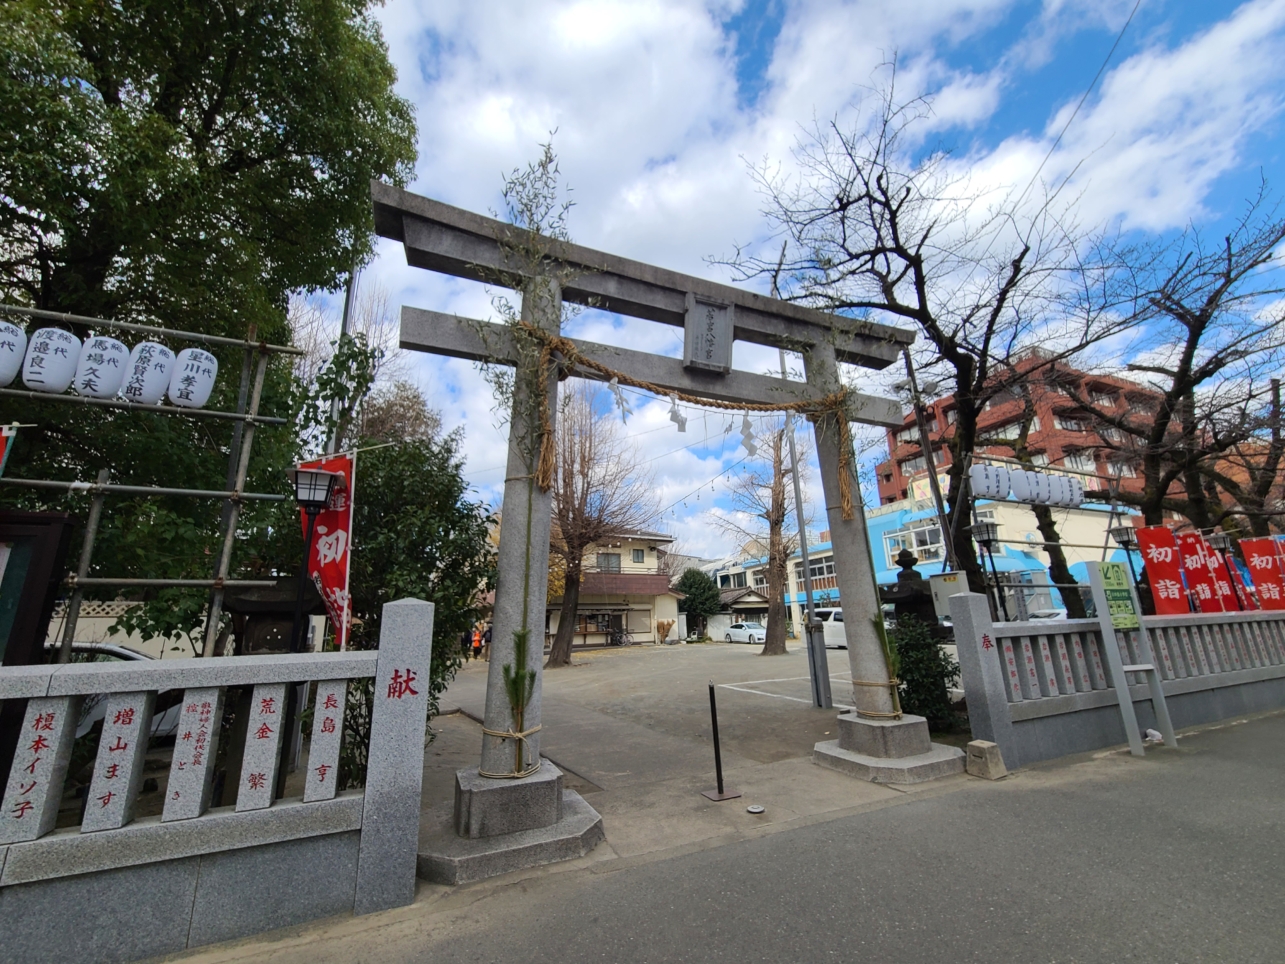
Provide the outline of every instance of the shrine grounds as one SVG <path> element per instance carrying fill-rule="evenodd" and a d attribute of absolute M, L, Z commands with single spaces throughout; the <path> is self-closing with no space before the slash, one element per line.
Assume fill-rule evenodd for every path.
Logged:
<path fill-rule="evenodd" d="M 421 883 L 414 905 L 364 917 L 340 917 L 173 957 L 203 962 L 716 961 L 1263 962 L 1285 960 L 1285 917 L 1278 909 L 1285 871 L 1282 807 L 1285 786 L 1285 712 L 1182 731 L 1178 750 L 1153 749 L 1141 760 L 1118 748 L 1031 767 L 993 783 L 961 775 L 901 790 L 867 784 L 810 763 L 811 744 L 832 737 L 834 712 L 812 708 L 803 652 L 759 659 L 757 646 L 709 644 L 577 653 L 575 666 L 544 676 L 543 751 L 605 819 L 606 841 L 582 859 L 453 888 Z M 467 665 L 445 695 L 425 757 L 425 822 L 449 812 L 455 769 L 476 763 L 487 664 Z M 714 785 L 706 685 L 717 682 L 726 783 L 745 792 L 742 799 L 713 804 L 698 793 Z M 848 679 L 846 652 L 829 652 L 837 703 Z M 745 812 L 751 803 L 766 807 L 762 816 Z"/>

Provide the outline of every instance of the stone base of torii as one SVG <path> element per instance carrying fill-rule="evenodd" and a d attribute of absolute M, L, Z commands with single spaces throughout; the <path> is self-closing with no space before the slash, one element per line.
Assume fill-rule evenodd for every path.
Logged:
<path fill-rule="evenodd" d="M 531 239 L 513 226 L 378 183 L 371 184 L 377 233 L 403 243 L 409 265 L 524 291 L 521 320 L 547 338 L 558 338 L 564 301 L 685 328 L 685 354 L 682 360 L 572 339 L 565 342 L 580 357 L 575 376 L 605 380 L 604 368 L 660 391 L 737 405 L 819 404 L 840 389 L 839 362 L 880 369 L 896 361 L 915 335 L 900 329 L 840 317 L 564 242 L 544 241 L 538 260 L 525 257 Z M 532 368 L 510 327 L 406 306 L 402 311 L 401 347 L 516 367 L 480 766 L 457 773 L 453 819 L 421 839 L 420 877 L 452 884 L 582 855 L 603 838 L 601 817 L 576 793 L 563 789 L 561 770 L 540 755 L 540 707 L 552 494 L 536 483 L 541 434 L 555 418 L 558 374 Z M 879 602 L 845 421 L 899 427 L 903 413 L 895 401 L 848 391 L 841 411 L 817 410 L 811 416 L 842 605 L 856 712 L 839 716 L 839 741 L 816 744 L 814 761 L 880 783 L 913 783 L 964 770 L 963 752 L 931 743 L 924 718 L 896 714 L 882 641 Z M 731 370 L 733 340 L 780 347 L 803 354 L 806 383 Z M 518 720 L 514 719 L 512 673 L 523 670 L 534 680 Z M 525 667 L 516 665 L 515 654 L 525 650 Z"/>

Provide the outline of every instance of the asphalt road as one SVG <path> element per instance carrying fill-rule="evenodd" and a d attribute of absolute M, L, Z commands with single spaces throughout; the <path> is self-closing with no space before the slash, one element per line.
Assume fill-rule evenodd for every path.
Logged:
<path fill-rule="evenodd" d="M 378 960 L 441 962 L 798 962 L 851 961 L 890 962 L 1279 962 L 1285 960 L 1283 807 L 1285 803 L 1285 715 L 1188 735 L 1178 751 L 1152 751 L 1144 761 L 1116 754 L 1026 772 L 998 784 L 986 784 L 759 838 L 597 875 L 554 875 L 501 891 L 447 922 L 418 946 L 379 946 Z"/>

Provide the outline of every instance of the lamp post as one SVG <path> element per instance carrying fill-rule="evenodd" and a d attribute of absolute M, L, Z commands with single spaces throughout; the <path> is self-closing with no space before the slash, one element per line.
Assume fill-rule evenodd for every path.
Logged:
<path fill-rule="evenodd" d="M 343 486 L 344 478 L 341 474 L 317 469 L 296 468 L 291 472 L 297 505 L 304 510 L 307 520 L 304 549 L 298 580 L 295 606 L 288 652 L 299 653 L 302 649 L 304 595 L 317 517 L 329 504 L 335 489 Z M 289 685 L 286 692 L 276 790 L 276 797 L 280 799 L 284 794 L 288 763 L 292 752 L 294 720 L 296 713 L 295 700 L 297 686 Z"/>
<path fill-rule="evenodd" d="M 970 528 L 974 541 L 983 549 L 985 557 L 989 557 L 995 589 L 995 596 L 1006 623 L 1010 620 L 1004 595 L 999 583 L 998 574 L 993 555 L 992 546 L 998 539 L 998 524 L 993 522 L 975 522 Z"/>
<path fill-rule="evenodd" d="M 1220 553 L 1224 569 L 1239 607 L 1243 610 L 1248 608 L 1237 587 L 1237 581 L 1232 574 L 1228 557 L 1232 548 L 1232 538 L 1230 534 L 1222 530 L 1216 530 L 1208 536 L 1207 540 L 1210 546 Z"/>
<path fill-rule="evenodd" d="M 1110 536 L 1125 552 L 1129 568 L 1134 584 L 1137 585 L 1138 579 L 1131 553 L 1138 547 L 1138 542 L 1135 528 L 1131 525 L 1126 524 L 1110 528 L 1109 532 Z"/>

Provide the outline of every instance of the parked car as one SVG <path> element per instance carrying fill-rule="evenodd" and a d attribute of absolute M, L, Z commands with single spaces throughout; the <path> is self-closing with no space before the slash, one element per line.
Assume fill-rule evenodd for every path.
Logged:
<path fill-rule="evenodd" d="M 1055 608 L 1049 609 L 1034 610 L 1028 613 L 1028 620 L 1063 620 L 1067 619 L 1067 613 L 1066 609 Z"/>
<path fill-rule="evenodd" d="M 744 642 L 753 644 L 764 641 L 766 629 L 762 624 L 754 622 L 733 623 L 728 629 L 725 636 L 725 642 Z"/>
<path fill-rule="evenodd" d="M 104 643 L 72 642 L 72 662 L 108 662 L 155 659 L 149 655 L 120 645 Z M 181 712 L 181 693 L 175 690 L 158 693 L 151 725 L 151 735 L 155 737 L 173 736 L 177 729 Z M 105 719 L 107 694 L 93 694 L 83 700 L 76 732 L 76 738 L 84 736 L 97 723 Z M 45 642 L 45 652 L 52 654 L 60 648 L 57 642 Z"/>
<path fill-rule="evenodd" d="M 822 622 L 824 643 L 826 648 L 847 649 L 847 643 L 843 621 L 843 610 L 839 608 L 820 608 L 815 610 L 816 618 Z"/>

